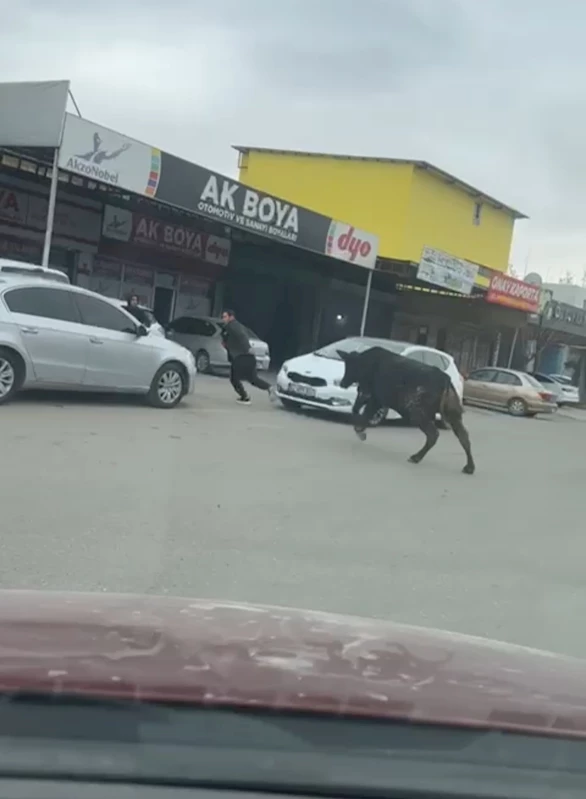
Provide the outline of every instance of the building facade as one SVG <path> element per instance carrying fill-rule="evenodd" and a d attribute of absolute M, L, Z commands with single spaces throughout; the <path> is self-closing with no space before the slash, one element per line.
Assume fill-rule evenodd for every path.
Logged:
<path fill-rule="evenodd" d="M 423 249 L 430 247 L 498 272 L 507 270 L 515 222 L 525 215 L 427 162 L 397 159 L 367 158 L 236 146 L 239 153 L 239 176 L 241 181 L 255 188 L 279 194 L 312 209 L 339 219 L 352 219 L 353 223 L 376 233 L 379 238 L 379 255 L 382 259 L 419 263 Z M 477 285 L 487 288 L 489 280 L 479 272 Z"/>

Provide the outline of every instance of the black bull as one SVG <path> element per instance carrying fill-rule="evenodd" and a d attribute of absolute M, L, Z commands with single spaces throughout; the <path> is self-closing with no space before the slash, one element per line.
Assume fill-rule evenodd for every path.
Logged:
<path fill-rule="evenodd" d="M 358 384 L 358 396 L 353 409 L 355 432 L 362 441 L 366 440 L 366 429 L 375 413 L 382 408 L 393 409 L 419 427 L 426 436 L 424 447 L 409 458 L 411 463 L 419 463 L 438 440 L 439 434 L 435 421 L 437 413 L 453 431 L 465 451 L 467 460 L 462 472 L 473 475 L 475 468 L 469 436 L 462 420 L 463 410 L 462 405 L 448 374 L 436 367 L 423 364 L 380 347 L 374 347 L 362 352 L 338 352 L 345 364 L 345 373 L 340 385 L 345 388 Z"/>

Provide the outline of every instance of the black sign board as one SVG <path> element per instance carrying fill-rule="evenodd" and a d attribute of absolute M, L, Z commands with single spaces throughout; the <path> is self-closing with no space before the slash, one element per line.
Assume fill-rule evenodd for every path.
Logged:
<path fill-rule="evenodd" d="M 325 254 L 328 235 L 332 219 L 254 189 L 220 174 L 163 152 L 161 156 L 161 172 L 155 197 L 161 202 L 190 211 L 241 229 L 278 241 L 291 244 L 316 253 Z"/>

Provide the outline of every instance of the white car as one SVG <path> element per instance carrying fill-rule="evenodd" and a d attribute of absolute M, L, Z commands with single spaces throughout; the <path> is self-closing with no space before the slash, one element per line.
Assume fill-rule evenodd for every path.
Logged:
<path fill-rule="evenodd" d="M 37 277 L 41 279 L 46 279 L 69 284 L 70 283 L 69 276 L 60 270 L 35 264 L 10 259 L 0 258 L 0 274 L 9 275 L 20 275 L 33 277 Z"/>
<path fill-rule="evenodd" d="M 35 388 L 86 391 L 100 391 L 143 394 L 153 406 L 172 409 L 185 395 L 193 392 L 196 374 L 195 359 L 188 350 L 162 336 L 152 334 L 132 316 L 111 300 L 93 292 L 67 284 L 18 275 L 4 276 L 0 275 L 0 403 L 8 402 L 18 391 Z"/>
<path fill-rule="evenodd" d="M 164 328 L 157 320 L 152 309 L 146 306 L 138 304 L 138 308 L 145 313 L 149 321 L 149 333 L 162 336 L 166 336 Z M 114 302 L 122 309 L 126 309 L 127 304 L 127 300 L 111 300 Z"/>
<path fill-rule="evenodd" d="M 357 396 L 357 387 L 353 386 L 347 389 L 341 388 L 340 383 L 345 371 L 344 364 L 337 351 L 363 351 L 376 346 L 383 347 L 394 353 L 437 367 L 448 373 L 458 395 L 462 399 L 464 382 L 452 357 L 443 351 L 407 342 L 367 337 L 352 337 L 328 345 L 314 352 L 291 359 L 284 363 L 277 377 L 276 392 L 284 407 L 291 409 L 299 407 L 320 409 L 341 413 L 350 414 Z M 391 419 L 400 418 L 400 414 L 388 409 L 381 409 L 372 420 L 373 426 L 379 424 L 387 418 Z"/>
<path fill-rule="evenodd" d="M 220 319 L 209 317 L 199 317 L 183 316 L 175 319 L 166 326 L 167 336 L 188 348 L 195 355 L 198 372 L 205 372 L 209 373 L 218 368 L 229 368 L 228 356 L 225 349 L 222 345 L 222 323 Z M 270 363 L 270 354 L 268 344 L 260 339 L 253 331 L 245 327 L 249 337 L 251 352 L 255 356 L 258 370 L 268 370 Z"/>
<path fill-rule="evenodd" d="M 561 401 L 560 406 L 580 404 L 580 393 L 578 388 L 574 386 L 570 378 L 566 375 L 554 374 L 549 376 L 559 382 L 562 388 Z"/>

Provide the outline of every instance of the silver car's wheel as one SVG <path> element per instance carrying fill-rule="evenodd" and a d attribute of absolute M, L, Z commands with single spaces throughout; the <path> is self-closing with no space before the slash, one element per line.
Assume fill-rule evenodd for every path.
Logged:
<path fill-rule="evenodd" d="M 199 373 L 206 373 L 210 371 L 210 358 L 208 353 L 204 350 L 199 350 L 196 355 L 196 368 Z"/>
<path fill-rule="evenodd" d="M 525 416 L 528 412 L 528 408 L 524 400 L 520 398 L 514 398 L 509 401 L 508 406 L 507 406 L 510 414 L 516 416 Z"/>
<path fill-rule="evenodd" d="M 151 403 L 157 407 L 164 408 L 174 408 L 182 398 L 185 392 L 185 378 L 184 373 L 179 365 L 169 364 L 160 368 L 153 380 L 149 394 L 149 399 Z"/>
<path fill-rule="evenodd" d="M 13 390 L 16 379 L 15 371 L 13 365 L 5 357 L 0 357 L 0 398 L 6 397 Z"/>
<path fill-rule="evenodd" d="M 0 349 L 0 404 L 7 402 L 18 390 L 23 382 L 24 372 L 22 365 L 17 356 L 8 350 Z"/>

